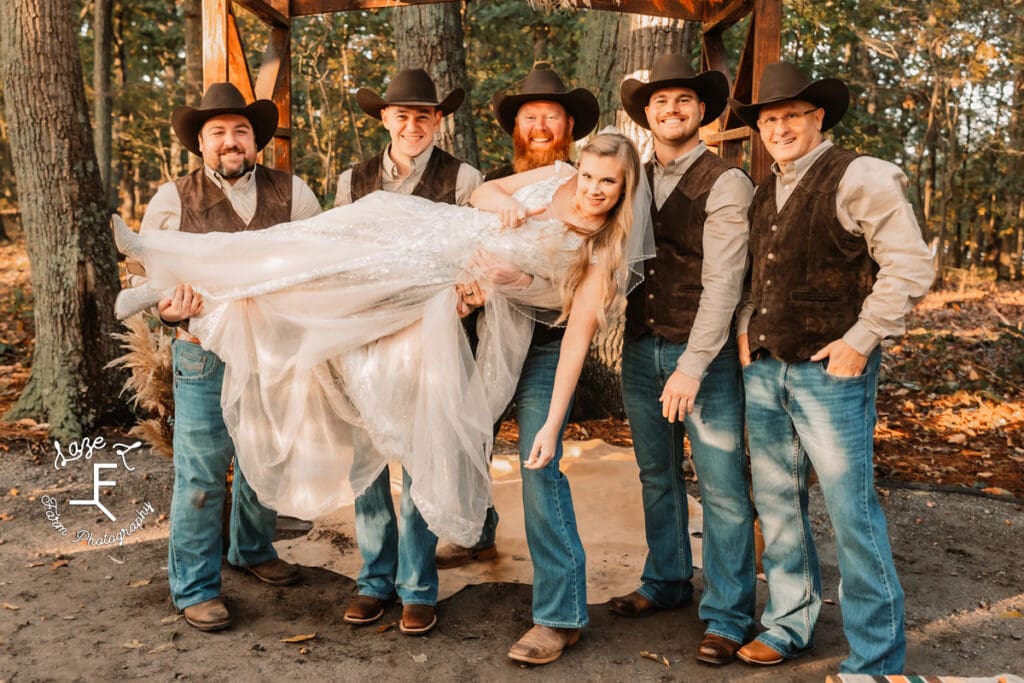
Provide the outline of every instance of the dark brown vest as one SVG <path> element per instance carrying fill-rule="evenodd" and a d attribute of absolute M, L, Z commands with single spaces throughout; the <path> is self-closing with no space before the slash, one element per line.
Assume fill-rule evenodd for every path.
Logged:
<path fill-rule="evenodd" d="M 699 306 L 702 289 L 703 234 L 708 194 L 719 177 L 732 167 L 710 151 L 705 151 L 686 171 L 660 209 L 652 201 L 651 210 L 657 255 L 644 263 L 645 281 L 629 295 L 626 313 L 626 334 L 633 337 L 645 334 L 656 334 L 674 343 L 686 343 Z M 646 171 L 653 188 L 654 161 L 647 163 Z"/>
<path fill-rule="evenodd" d="M 750 210 L 752 271 L 751 276 L 754 310 L 748 331 L 751 352 L 762 349 L 789 363 L 804 361 L 825 345 L 839 338 L 856 323 L 863 301 L 871 291 L 878 268 L 870 257 L 864 237 L 850 234 L 839 222 L 836 211 L 836 197 L 839 184 L 848 166 L 858 155 L 853 152 L 834 147 L 823 153 L 807 171 L 779 213 L 776 209 L 776 177 L 771 176 L 757 188 Z"/>
<path fill-rule="evenodd" d="M 411 194 L 438 202 L 456 205 L 456 188 L 459 168 L 462 162 L 438 147 L 434 147 L 420 180 Z M 351 185 L 351 197 L 353 202 L 375 191 L 382 189 L 382 177 L 383 151 L 373 157 L 354 166 L 352 170 Z"/>
<path fill-rule="evenodd" d="M 291 220 L 292 190 L 292 176 L 288 173 L 258 165 L 255 177 L 257 192 L 257 208 L 250 222 L 247 226 L 234 210 L 224 192 L 209 179 L 202 168 L 174 181 L 181 200 L 180 231 L 196 233 L 216 232 L 233 232 L 262 229 Z"/>

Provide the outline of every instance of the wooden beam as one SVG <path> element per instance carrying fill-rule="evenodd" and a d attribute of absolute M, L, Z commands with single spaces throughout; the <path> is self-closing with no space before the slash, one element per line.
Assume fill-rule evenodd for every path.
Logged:
<path fill-rule="evenodd" d="M 227 51 L 228 69 L 227 80 L 236 85 L 247 102 L 252 102 L 255 98 L 252 80 L 245 53 L 243 40 L 233 11 L 229 11 L 227 18 Z"/>
<path fill-rule="evenodd" d="M 265 23 L 273 27 L 284 28 L 289 26 L 289 20 L 287 16 L 273 7 L 264 0 L 233 0 L 234 3 L 243 7 L 251 12 Z"/>
<path fill-rule="evenodd" d="M 256 96 L 272 99 L 277 107 L 279 115 L 278 128 L 273 139 L 264 152 L 264 160 L 267 165 L 282 171 L 291 171 L 291 105 L 290 28 L 273 28 L 257 79 Z"/>
<path fill-rule="evenodd" d="M 754 45 L 751 101 L 757 101 L 759 97 L 760 80 L 766 66 L 779 61 L 781 52 L 781 34 L 782 0 L 755 0 L 753 21 L 754 37 Z M 758 134 L 751 134 L 751 156 L 750 175 L 757 184 L 770 176 L 770 168 L 772 161 Z"/>
<path fill-rule="evenodd" d="M 227 31 L 229 10 L 228 9 L 228 0 L 202 0 L 203 62 L 203 92 L 214 83 L 228 81 L 228 45 Z"/>
<path fill-rule="evenodd" d="M 642 14 L 701 22 L 704 18 L 708 5 L 716 6 L 725 0 L 655 0 L 575 0 L 575 4 L 582 9 L 588 8 Z M 455 0 L 291 0 L 290 16 L 294 17 L 342 11 L 377 9 L 398 6 L 450 2 Z"/>
<path fill-rule="evenodd" d="M 716 9 L 712 5 L 707 8 L 713 13 L 705 17 L 702 24 L 702 31 L 704 35 L 715 34 L 720 34 L 738 22 L 750 13 L 754 4 L 754 0 L 730 0 L 727 4 Z"/>
<path fill-rule="evenodd" d="M 746 126 L 742 127 L 718 131 L 701 129 L 700 138 L 708 145 L 713 146 L 717 146 L 723 142 L 734 140 L 745 140 L 754 132 Z"/>

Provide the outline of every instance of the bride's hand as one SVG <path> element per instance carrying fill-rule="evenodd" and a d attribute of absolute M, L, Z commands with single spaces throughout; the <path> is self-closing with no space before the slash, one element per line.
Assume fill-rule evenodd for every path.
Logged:
<path fill-rule="evenodd" d="M 554 457 L 561 429 L 560 425 L 546 423 L 537 434 L 529 457 L 523 463 L 524 468 L 536 470 L 544 468 L 551 462 Z"/>
<path fill-rule="evenodd" d="M 539 207 L 531 210 L 526 208 L 523 204 L 509 196 L 496 211 L 500 219 L 503 228 L 518 228 L 529 218 L 544 212 L 547 207 Z"/>
<path fill-rule="evenodd" d="M 189 284 L 179 284 L 171 297 L 165 297 L 158 302 L 158 315 L 165 323 L 174 324 L 198 315 L 203 311 L 203 300 L 201 294 L 195 292 Z"/>

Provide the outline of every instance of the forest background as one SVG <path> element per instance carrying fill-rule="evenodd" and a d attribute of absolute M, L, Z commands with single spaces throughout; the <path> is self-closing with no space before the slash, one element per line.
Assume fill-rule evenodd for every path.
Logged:
<path fill-rule="evenodd" d="M 831 134 L 839 144 L 898 163 L 909 177 L 908 193 L 943 278 L 961 288 L 918 309 L 917 332 L 886 352 L 892 392 L 880 391 L 880 454 L 892 453 L 888 473 L 966 485 L 995 483 L 991 461 L 968 469 L 935 458 L 908 463 L 906 453 L 943 453 L 961 458 L 995 451 L 1010 477 L 998 485 L 1021 495 L 1023 338 L 1020 287 L 1024 226 L 1024 5 L 1020 0 L 893 3 L 881 0 L 784 1 L 781 55 L 818 77 L 839 76 L 852 87 L 851 110 Z M 124 373 L 105 366 L 122 352 L 112 334 L 124 330 L 111 318 L 112 299 L 119 287 L 106 219 L 115 211 L 136 225 L 158 185 L 179 176 L 198 162 L 180 146 L 169 125 L 175 106 L 199 103 L 202 79 L 201 0 L 4 0 L 0 7 L 0 285 L 0 412 L 6 421 L 42 425 L 52 438 L 80 438 L 98 426 L 125 419 Z M 485 171 L 508 160 L 512 146 L 490 112 L 490 97 L 501 88 L 515 91 L 534 62 L 549 62 L 570 84 L 597 92 L 603 111 L 601 122 L 641 134 L 618 109 L 618 83 L 669 50 L 690 54 L 699 66 L 701 42 L 700 24 L 589 9 L 542 11 L 543 0 L 468 1 L 316 15 L 292 20 L 292 167 L 329 207 L 340 171 L 384 147 L 388 133 L 354 104 L 359 86 L 382 92 L 396 68 L 427 63 L 445 92 L 458 85 L 468 90 L 467 102 L 447 126 L 441 144 Z M 591 416 L 617 412 L 614 374 L 598 375 L 577 403 Z M 270 36 L 263 23 L 234 3 L 250 65 L 258 65 Z M 724 34 L 732 70 L 742 51 L 749 16 Z M 983 425 L 957 422 L 969 405 L 989 405 Z M 628 439 L 628 431 L 618 422 L 606 437 Z M 993 283 L 965 295 L 967 281 Z M 32 44 L 34 25 L 46 25 Z"/>

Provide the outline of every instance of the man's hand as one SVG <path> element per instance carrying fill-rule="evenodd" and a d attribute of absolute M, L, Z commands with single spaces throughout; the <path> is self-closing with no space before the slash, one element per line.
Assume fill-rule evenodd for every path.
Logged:
<path fill-rule="evenodd" d="M 512 263 L 487 251 L 478 249 L 471 260 L 469 266 L 470 271 L 498 286 L 518 287 L 523 290 L 533 282 L 533 276 L 523 272 L 519 267 Z"/>
<path fill-rule="evenodd" d="M 752 362 L 749 343 L 749 337 L 747 333 L 744 333 L 737 336 L 738 357 L 742 368 L 748 365 Z"/>
<path fill-rule="evenodd" d="M 455 285 L 457 300 L 456 312 L 460 318 L 464 318 L 476 308 L 483 306 L 486 302 L 486 293 L 477 281 L 462 285 Z"/>
<path fill-rule="evenodd" d="M 867 358 L 841 339 L 837 339 L 827 345 L 812 356 L 810 360 L 815 362 L 828 358 L 827 374 L 839 377 L 854 377 L 860 375 L 867 363 Z"/>
<path fill-rule="evenodd" d="M 203 302 L 202 296 L 198 292 L 194 292 L 190 284 L 179 284 L 171 297 L 166 297 L 160 300 L 157 305 L 159 316 L 165 323 L 174 324 L 198 315 L 202 312 Z"/>
<path fill-rule="evenodd" d="M 676 369 L 669 378 L 659 399 L 663 406 L 663 415 L 671 424 L 677 420 L 681 422 L 693 411 L 696 397 L 701 385 L 701 381 L 677 370 Z"/>

